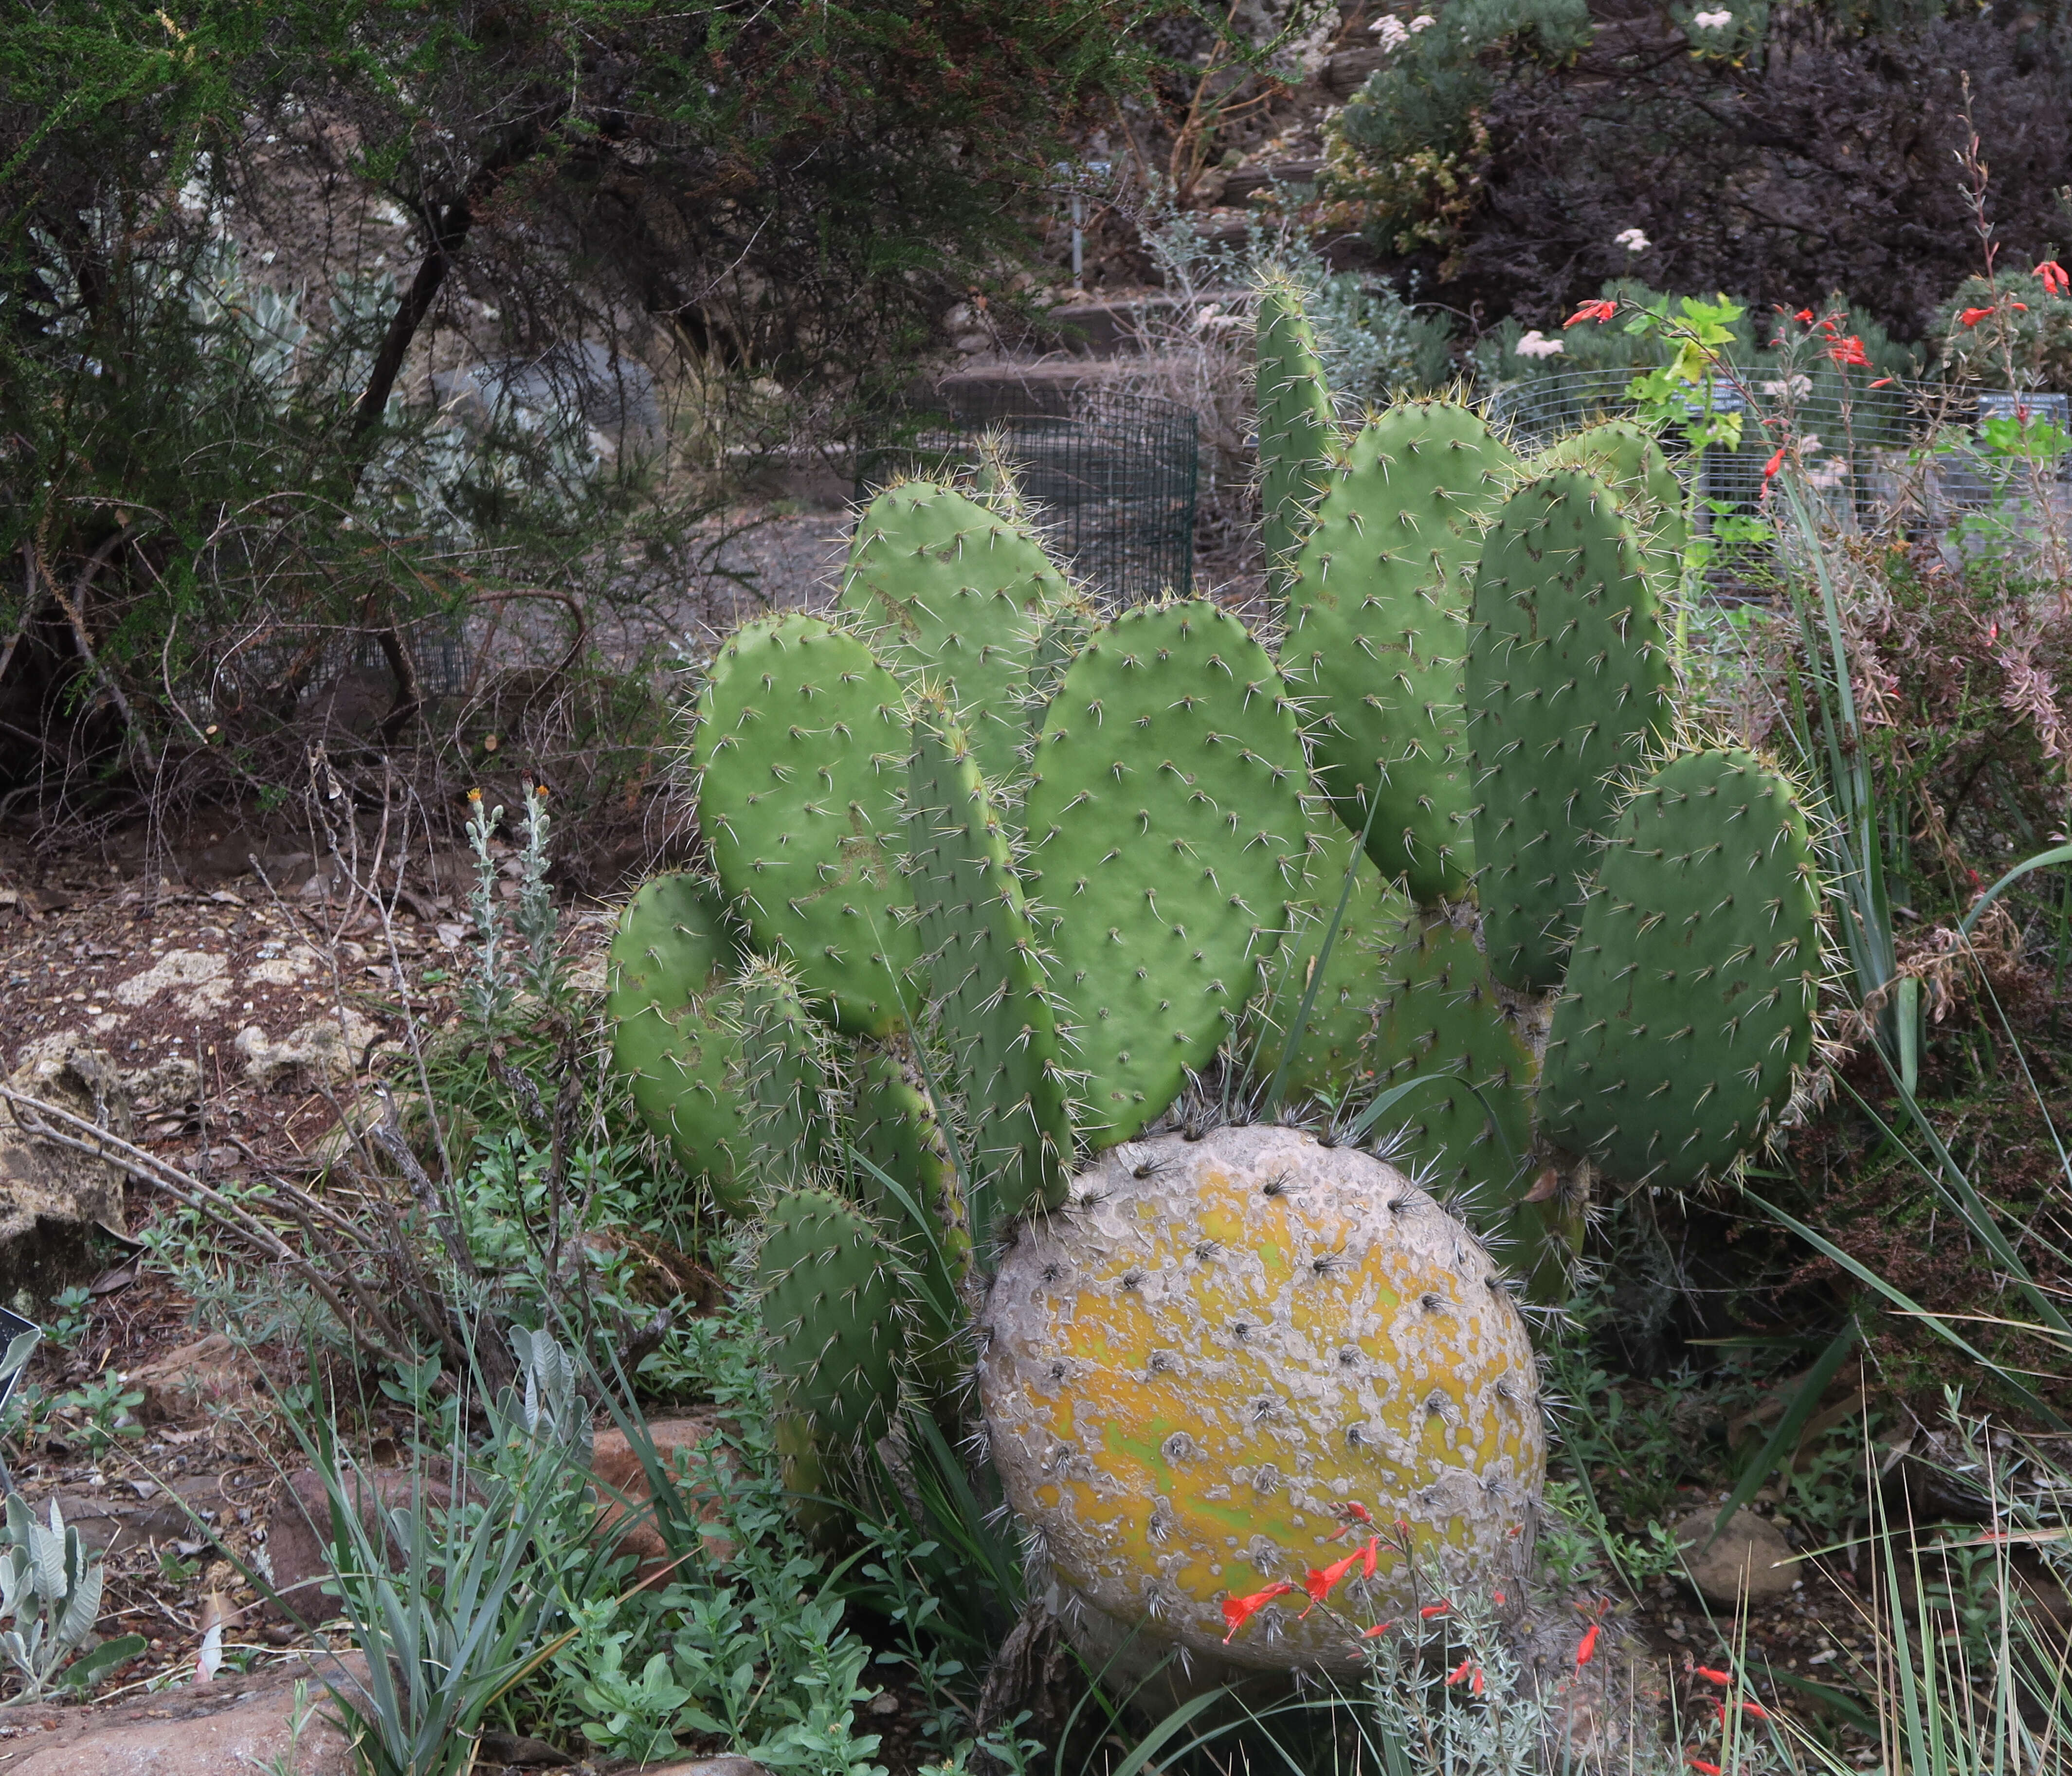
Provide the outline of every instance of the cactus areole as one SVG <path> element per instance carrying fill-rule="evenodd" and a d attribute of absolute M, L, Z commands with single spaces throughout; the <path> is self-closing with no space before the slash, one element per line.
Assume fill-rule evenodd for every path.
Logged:
<path fill-rule="evenodd" d="M 1026 1227 L 997 1275 L 980 1320 L 979 1379 L 994 1457 L 1010 1503 L 1039 1536 L 1072 1613 L 1079 1604 L 1184 1649 L 1273 1670 L 1352 1658 L 1363 1629 L 1436 1601 L 1423 1585 L 1433 1571 L 1485 1580 L 1510 1565 L 1544 1477 L 1545 1443 L 1535 1363 L 1522 1318 L 1490 1256 L 1467 1229 L 1388 1163 L 1287 1127 L 1256 1126 L 1124 1144 L 1075 1179 L 1065 1210 Z M 1379 1535 L 1374 1576 L 1357 1570 L 1307 1614 L 1306 1577 Z M 1293 1585 L 1226 1642 L 1226 1604 L 1278 1582 Z"/>

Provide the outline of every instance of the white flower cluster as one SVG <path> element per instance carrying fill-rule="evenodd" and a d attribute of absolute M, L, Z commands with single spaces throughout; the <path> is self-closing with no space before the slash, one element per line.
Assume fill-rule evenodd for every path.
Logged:
<path fill-rule="evenodd" d="M 1515 356 L 1531 359 L 1543 359 L 1565 353 L 1565 343 L 1561 339 L 1545 337 L 1537 328 L 1523 334 L 1511 348 Z"/>
<path fill-rule="evenodd" d="M 1643 231 L 1637 226 L 1620 232 L 1614 237 L 1615 244 L 1623 247 L 1628 253 L 1638 254 L 1649 250 L 1651 244 Z"/>
<path fill-rule="evenodd" d="M 1407 43 L 1412 35 L 1421 32 L 1437 23 L 1435 15 L 1426 14 L 1416 16 L 1407 23 L 1394 15 L 1384 15 L 1369 28 L 1378 37 L 1380 48 L 1385 52 L 1392 52 Z"/>
<path fill-rule="evenodd" d="M 1694 27 L 1702 30 L 1725 30 L 1733 24 L 1734 15 L 1732 11 L 1725 9 L 1717 10 L 1698 12 L 1693 14 L 1692 21 Z"/>

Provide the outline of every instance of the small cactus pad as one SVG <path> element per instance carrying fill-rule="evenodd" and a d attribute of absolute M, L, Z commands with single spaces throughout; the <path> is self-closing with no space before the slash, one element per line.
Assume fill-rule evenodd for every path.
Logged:
<path fill-rule="evenodd" d="M 1289 927 L 1263 966 L 1261 989 L 1246 1013 L 1247 1047 L 1255 1080 L 1269 1083 L 1275 1076 L 1342 894 L 1347 868 L 1355 865 L 1352 889 L 1284 1083 L 1286 1103 L 1322 1096 L 1342 1103 L 1362 1086 L 1384 993 L 1382 949 L 1396 937 L 1413 908 L 1401 889 L 1383 878 L 1338 820 L 1326 812 L 1312 826 L 1305 898 L 1289 905 Z"/>
<path fill-rule="evenodd" d="M 980 1323 L 980 1389 L 1007 1499 L 1041 1538 L 1054 1573 L 1089 1606 L 1169 1644 L 1272 1669 L 1355 1659 L 1359 1630 L 1420 1601 L 1412 1561 L 1384 1540 L 1372 1579 L 1355 1572 L 1305 1616 L 1305 1575 L 1405 1524 L 1413 1561 L 1440 1563 L 1447 1584 L 1508 1583 L 1544 1474 L 1545 1444 L 1534 1358 L 1520 1314 L 1490 1256 L 1469 1231 L 1385 1161 L 1284 1127 L 1256 1126 L 1127 1145 L 1075 1181 L 1067 1211 L 1027 1230 L 1001 1269 Z M 1223 1604 L 1281 1581 L 1295 1588 L 1237 1631 L 1226 1650 Z"/>
<path fill-rule="evenodd" d="M 1050 953 L 1050 988 L 1070 1018 L 1068 1060 L 1082 1075 L 1080 1131 L 1097 1149 L 1128 1137 L 1164 1111 L 1182 1087 L 1188 1069 L 1204 1067 L 1235 1026 L 1261 953 L 1281 926 L 1289 891 L 1300 889 L 1306 775 L 1297 717 L 1273 664 L 1238 620 L 1206 601 L 1184 601 L 1131 610 L 1096 634 L 1067 672 L 1046 715 L 1035 752 L 1026 808 L 1032 917 Z"/>
<path fill-rule="evenodd" d="M 1818 886 L 1804 813 L 1787 781 L 1748 752 L 1723 748 L 1686 754 L 1662 767 L 1630 797 L 1604 851 L 1552 1026 L 1538 1103 L 1544 1134 L 1628 1183 L 1689 1188 L 1724 1177 L 1764 1140 L 1811 1050 L 1820 954 Z"/>
<path fill-rule="evenodd" d="M 1521 486 L 1505 504 L 1484 543 L 1474 594 L 1475 629 L 1466 674 L 1467 726 L 1478 796 L 1474 831 L 1485 946 L 1496 979 L 1515 988 L 1543 991 L 1559 985 L 1585 887 L 1618 808 L 1614 774 L 1631 772 L 1663 742 L 1671 724 L 1671 670 L 1638 538 L 1604 483 L 1581 470 L 1557 470 Z"/>
<path fill-rule="evenodd" d="M 1269 573 L 1280 581 L 1308 525 L 1308 515 L 1326 480 L 1335 437 L 1332 401 L 1301 288 L 1284 273 L 1270 273 L 1263 279 L 1258 300 L 1256 330 L 1257 446 L 1262 481 L 1262 546 Z"/>
<path fill-rule="evenodd" d="M 724 981 L 697 997 L 671 1007 L 650 1005 L 619 1020 L 613 1028 L 613 1066 L 627 1078 L 635 1110 L 649 1129 L 668 1144 L 676 1160 L 692 1177 L 705 1182 L 722 1212 L 736 1218 L 749 1212 L 752 1197 L 741 1163 L 750 1149 L 750 1140 L 734 1075 L 740 1038 L 738 1028 L 727 1014 L 733 994 Z"/>
<path fill-rule="evenodd" d="M 1470 579 L 1481 544 L 1477 520 L 1495 505 L 1514 458 L 1476 414 L 1458 404 L 1421 399 L 1398 404 L 1367 424 L 1336 467 L 1297 559 L 1281 664 L 1318 725 L 1314 755 L 1319 783 L 1353 831 L 1368 830 L 1368 851 L 1386 876 L 1403 876 L 1420 903 L 1463 893 L 1473 863 L 1471 784 L 1462 728 L 1462 662 L 1467 648 Z M 1371 826 L 1365 822 L 1367 797 L 1378 792 L 1381 802 Z"/>
<path fill-rule="evenodd" d="M 990 781 L 1001 782 L 1014 770 L 1028 734 L 1025 704 L 1046 623 L 1055 608 L 1070 599 L 1069 588 L 1034 535 L 1010 517 L 953 490 L 925 481 L 909 481 L 880 491 L 861 514 L 853 539 L 841 593 L 842 605 L 858 620 L 876 652 L 902 680 L 923 680 L 947 691 L 968 725 L 981 770 Z"/>
<path fill-rule="evenodd" d="M 801 1182 L 827 1160 L 835 1072 L 832 1038 L 808 1010 L 793 972 L 783 964 L 758 957 L 745 967 L 736 989 L 740 1035 L 738 1057 L 732 1077 L 747 1137 L 744 1161 L 764 1188 L 783 1188 Z"/>
<path fill-rule="evenodd" d="M 1642 536 L 1659 587 L 1675 584 L 1687 538 L 1684 487 L 1651 430 L 1632 420 L 1614 419 L 1566 435 L 1532 460 L 1536 475 L 1560 467 L 1581 468 L 1594 474 L 1609 486 Z"/>
<path fill-rule="evenodd" d="M 836 1459 L 859 1451 L 884 1433 L 890 1421 L 906 1350 L 908 1279 L 905 1268 L 865 1211 L 831 1191 L 810 1188 L 779 1192 L 765 1204 L 755 1276 L 760 1314 L 778 1383 L 778 1412 L 796 1433 L 803 1429 L 817 1451 Z"/>
<path fill-rule="evenodd" d="M 1061 1199 L 1070 1169 L 1072 1140 L 1054 1005 L 1006 841 L 964 730 L 938 696 L 923 701 L 915 717 L 908 800 L 908 871 L 929 994 L 928 1030 L 939 1038 L 962 1110 L 966 1162 L 974 1176 L 971 1213 L 982 1250 L 1001 1222 L 1034 1206 L 1053 1207 Z"/>
<path fill-rule="evenodd" d="M 1509 1208 L 1527 1189 L 1525 1166 L 1531 1140 L 1530 1091 L 1538 1071 L 1523 1011 L 1494 985 L 1465 907 L 1434 912 L 1406 911 L 1395 930 L 1379 936 L 1382 1005 L 1366 1059 L 1378 1089 L 1390 1089 L 1412 1079 L 1437 1075 L 1462 1081 L 1475 1092 L 1434 1083 L 1408 1094 L 1375 1125 L 1375 1142 L 1488 1238 L 1507 1233 Z"/>
<path fill-rule="evenodd" d="M 704 991 L 719 972 L 740 959 L 739 936 L 712 885 L 695 874 L 683 871 L 656 877 L 645 882 L 622 911 L 610 949 L 606 1010 L 616 1024 L 651 1008 L 674 1009 Z"/>
<path fill-rule="evenodd" d="M 907 720 L 897 683 L 861 642 L 814 617 L 791 613 L 747 623 L 722 647 L 701 697 L 691 754 L 700 775 L 698 816 L 722 886 L 742 913 L 757 948 L 790 959 L 810 997 L 828 1005 L 840 1025 L 861 1034 L 883 1034 L 900 1015 L 892 975 L 903 975 L 913 956 L 905 886 L 896 868 L 898 800 L 908 745 Z"/>

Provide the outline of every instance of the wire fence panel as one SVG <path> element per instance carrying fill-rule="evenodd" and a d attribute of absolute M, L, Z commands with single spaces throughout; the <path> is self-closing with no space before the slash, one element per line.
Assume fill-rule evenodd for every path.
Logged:
<path fill-rule="evenodd" d="M 1177 403 L 1083 384 L 1067 388 L 988 382 L 943 393 L 930 407 L 897 415 L 890 432 L 861 452 L 856 487 L 859 502 L 903 475 L 940 479 L 969 471 L 980 440 L 996 435 L 1054 556 L 1111 608 L 1190 590 L 1199 449 L 1196 414 Z"/>

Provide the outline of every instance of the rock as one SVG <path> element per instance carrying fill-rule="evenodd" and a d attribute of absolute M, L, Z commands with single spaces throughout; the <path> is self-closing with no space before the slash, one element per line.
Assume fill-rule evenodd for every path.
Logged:
<path fill-rule="evenodd" d="M 249 1412 L 262 1407 L 267 1397 L 264 1375 L 250 1354 L 218 1332 L 164 1354 L 126 1375 L 130 1384 L 144 1393 L 138 1416 L 144 1424 L 203 1422 L 228 1412 Z"/>
<path fill-rule="evenodd" d="M 0 1776 L 222 1776 L 236 1770 L 289 1776 L 352 1776 L 352 1749 L 343 1733 L 326 1717 L 335 1712 L 322 1678 L 326 1670 L 351 1690 L 364 1679 L 365 1665 L 351 1655 L 342 1665 L 297 1662 L 253 1678 L 224 1673 L 209 1684 L 187 1684 L 104 1708 L 54 1708 L 9 1722 L 23 1733 L 0 1746 Z M 308 1684 L 297 1722 L 295 1684 L 299 1678 Z"/>
<path fill-rule="evenodd" d="M 13 1105 L 0 1105 L 0 1272 L 12 1293 L 21 1288 L 39 1295 L 62 1285 L 90 1257 L 89 1230 L 97 1224 L 128 1242 L 123 1206 L 124 1172 L 116 1166 L 27 1133 Z M 7 1079 L 9 1090 L 53 1104 L 126 1139 L 131 1130 L 130 1103 L 110 1057 L 74 1036 L 59 1042 L 39 1044 Z"/>
<path fill-rule="evenodd" d="M 280 1602 L 268 1599 L 265 1610 L 274 1616 L 285 1614 L 313 1625 L 334 1614 L 335 1605 L 322 1596 L 319 1587 L 334 1572 L 328 1552 L 331 1524 L 330 1497 L 322 1477 L 306 1466 L 278 1484 L 268 1520 L 266 1545 L 272 1585 Z M 417 1501 L 430 1511 L 444 1512 L 454 1497 L 449 1485 L 429 1474 L 400 1469 L 362 1470 L 348 1480 L 348 1488 L 368 1535 L 384 1534 L 376 1513 Z M 391 1560 L 400 1561 L 401 1550 L 390 1546 Z"/>
<path fill-rule="evenodd" d="M 1773 1523 L 1744 1508 L 1737 1511 L 1708 1548 L 1704 1548 L 1716 1516 L 1716 1507 L 1707 1507 L 1686 1515 L 1675 1525 L 1673 1534 L 1684 1552 L 1685 1571 L 1692 1584 L 1709 1602 L 1731 1608 L 1744 1600 L 1760 1605 L 1789 1595 L 1799 1577 L 1798 1556 Z"/>
<path fill-rule="evenodd" d="M 723 1754 L 712 1757 L 648 1766 L 641 1776 L 771 1776 L 767 1767 L 748 1758 L 737 1754 Z"/>
<path fill-rule="evenodd" d="M 244 1061 L 246 1076 L 261 1090 L 272 1090 L 284 1081 L 306 1089 L 347 1083 L 356 1075 L 368 1047 L 379 1034 L 372 1022 L 348 1008 L 302 1023 L 280 1042 L 273 1041 L 258 1025 L 248 1026 L 236 1037 L 233 1047 Z"/>
<path fill-rule="evenodd" d="M 596 1434 L 591 1466 L 598 1485 L 602 1506 L 596 1529 L 600 1539 L 616 1533 L 618 1552 L 635 1557 L 638 1577 L 644 1580 L 664 1568 L 673 1557 L 655 1523 L 648 1473 L 623 1433 L 615 1429 Z M 676 1476 L 678 1491 L 695 1505 L 701 1525 L 710 1525 L 725 1515 L 725 1498 L 713 1486 L 734 1471 L 731 1458 L 722 1447 L 714 1447 L 709 1457 L 697 1454 L 698 1445 L 715 1436 L 719 1427 L 712 1417 L 697 1417 L 649 1422 L 644 1428 L 660 1461 Z M 730 1559 L 734 1544 L 723 1532 L 708 1529 L 702 1531 L 705 1548 L 715 1562 Z"/>
<path fill-rule="evenodd" d="M 226 1007 L 232 993 L 228 960 L 224 954 L 197 949 L 177 948 L 168 950 L 146 969 L 118 983 L 112 995 L 119 1004 L 133 1008 L 142 1007 L 165 993 L 173 993 L 172 1005 L 184 1015 L 194 1018 L 207 1017 Z"/>

